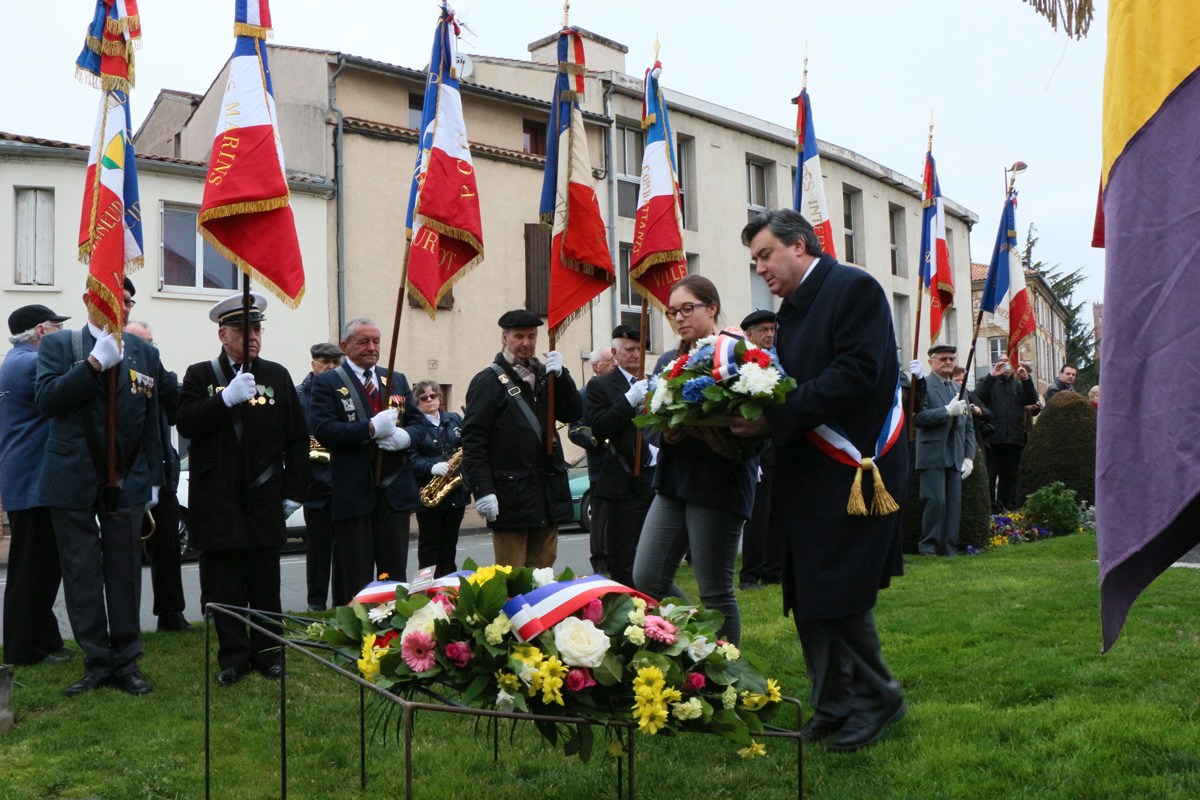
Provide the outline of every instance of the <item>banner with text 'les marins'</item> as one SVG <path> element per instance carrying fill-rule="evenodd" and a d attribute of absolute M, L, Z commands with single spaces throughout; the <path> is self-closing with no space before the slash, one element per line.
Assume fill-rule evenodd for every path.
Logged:
<path fill-rule="evenodd" d="M 652 305 L 665 313 L 673 285 L 688 273 L 683 246 L 682 221 L 676 175 L 673 139 L 659 83 L 662 65 L 657 60 L 645 75 L 642 128 L 646 131 L 640 190 L 630 268 L 630 286 Z"/>
<path fill-rule="evenodd" d="M 577 30 L 568 28 L 561 31 L 558 43 L 558 72 L 555 83 L 547 148 L 547 159 L 539 210 L 541 222 L 552 226 L 548 320 L 551 334 L 556 337 L 602 292 L 613 284 L 615 275 L 604 223 L 592 181 L 590 157 L 580 104 L 585 90 L 585 56 L 582 36 Z"/>
<path fill-rule="evenodd" d="M 936 341 L 940 332 L 944 314 L 953 304 L 954 285 L 947 244 L 943 201 L 934 158 L 927 152 L 925 169 L 920 260 L 920 272 L 922 287 L 930 293 L 930 342 Z"/>
<path fill-rule="evenodd" d="M 420 146 L 410 191 L 406 224 L 412 236 L 408 267 L 407 288 L 433 318 L 439 301 L 464 274 L 483 261 L 482 228 L 476 177 L 465 128 L 460 91 L 455 69 L 456 43 L 459 27 L 451 7 L 443 5 L 436 29 L 425 90 L 420 135 Z"/>
<path fill-rule="evenodd" d="M 794 210 L 800 212 L 813 227 L 824 253 L 837 257 L 825 194 L 811 101 L 806 90 L 802 90 L 800 94 L 794 101 L 798 105 L 797 128 L 797 149 L 799 156 L 798 174 L 794 188 Z"/>
<path fill-rule="evenodd" d="M 282 144 L 279 135 L 267 49 L 260 36 L 238 35 L 229 67 L 225 90 L 218 118 L 198 224 L 202 236 L 255 282 L 261 283 L 289 307 L 297 307 L 303 295 L 305 286 L 303 267 L 286 177 Z M 235 30 L 258 30 L 263 37 L 271 32 L 260 23 L 270 21 L 266 0 L 240 0 L 236 7 Z"/>

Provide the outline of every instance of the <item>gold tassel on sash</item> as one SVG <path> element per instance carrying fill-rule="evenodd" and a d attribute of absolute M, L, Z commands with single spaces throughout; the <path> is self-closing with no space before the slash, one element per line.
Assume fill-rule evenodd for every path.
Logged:
<path fill-rule="evenodd" d="M 883 481 L 880 471 L 871 458 L 862 458 L 860 468 L 855 471 L 846 513 L 853 516 L 888 515 L 899 511 L 899 506 L 887 490 Z M 868 512 L 862 493 L 862 473 L 868 469 L 872 471 L 874 487 L 874 494 L 870 512 Z"/>
<path fill-rule="evenodd" d="M 847 507 L 847 514 L 855 516 L 867 516 L 868 512 L 863 498 L 861 485 L 862 481 L 862 471 L 872 466 L 872 461 L 869 457 L 862 460 L 862 468 L 855 470 L 854 477 L 849 500 Z"/>

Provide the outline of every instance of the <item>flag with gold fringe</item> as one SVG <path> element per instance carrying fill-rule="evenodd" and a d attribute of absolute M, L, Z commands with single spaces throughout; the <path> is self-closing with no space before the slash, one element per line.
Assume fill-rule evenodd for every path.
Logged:
<path fill-rule="evenodd" d="M 262 39 L 270 34 L 268 0 L 238 0 L 235 13 L 236 44 L 228 67 L 228 77 L 218 117 L 198 225 L 202 237 L 252 279 L 263 285 L 290 307 L 298 307 L 305 290 L 304 273 L 285 170 L 283 150 L 279 133 L 267 51 Z"/>
<path fill-rule="evenodd" d="M 645 74 L 642 128 L 646 133 L 629 278 L 631 288 L 664 313 L 674 284 L 688 273 L 684 251 L 673 139 L 659 82 L 662 66 L 658 60 Z"/>
<path fill-rule="evenodd" d="M 82 81 L 103 90 L 117 88 L 127 92 L 134 85 L 134 51 L 140 47 L 141 41 L 140 17 L 136 0 L 97 0 L 93 19 L 88 27 L 83 48 L 76 62 L 76 76 Z"/>
<path fill-rule="evenodd" d="M 590 157 L 580 102 L 584 98 L 586 62 L 582 35 L 576 28 L 563 28 L 558 39 L 558 68 L 552 104 L 544 180 L 539 210 L 541 221 L 552 226 L 548 320 L 551 333 L 556 336 L 600 294 L 613 284 L 615 276 L 604 223 L 592 181 Z"/>
<path fill-rule="evenodd" d="M 425 89 L 418 156 L 411 187 L 407 213 L 407 228 L 411 236 L 406 290 L 419 301 L 431 318 L 435 318 L 438 303 L 460 278 L 483 260 L 482 229 L 476 178 L 463 119 L 462 104 L 455 67 L 456 39 L 460 29 L 452 9 L 443 3 L 436 31 Z"/>

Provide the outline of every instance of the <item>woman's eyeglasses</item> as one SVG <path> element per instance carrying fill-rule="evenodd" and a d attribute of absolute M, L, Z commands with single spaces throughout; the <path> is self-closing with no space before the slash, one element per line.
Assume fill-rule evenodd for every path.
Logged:
<path fill-rule="evenodd" d="M 424 402 L 430 400 L 435 400 L 439 399 L 439 394 L 426 394 L 425 395 L 421 395 L 417 398 L 419 402 Z"/>
<path fill-rule="evenodd" d="M 693 314 L 696 308 L 703 307 L 707 307 L 711 305 L 710 303 L 684 303 L 679 308 L 667 307 L 666 314 L 669 319 L 673 319 L 678 316 L 689 317 Z"/>

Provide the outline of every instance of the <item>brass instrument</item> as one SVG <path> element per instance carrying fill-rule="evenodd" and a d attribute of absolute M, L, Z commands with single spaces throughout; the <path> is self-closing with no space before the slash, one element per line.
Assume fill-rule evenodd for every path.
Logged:
<path fill-rule="evenodd" d="M 310 435 L 310 452 L 309 454 L 310 462 L 321 463 L 328 463 L 330 460 L 330 454 L 327 448 L 321 445 L 313 435 Z"/>
<path fill-rule="evenodd" d="M 463 478 L 459 473 L 464 450 L 460 447 L 447 462 L 449 469 L 445 476 L 435 476 L 420 490 L 419 495 L 424 506 L 431 508 L 437 507 L 457 488 L 463 484 Z"/>

